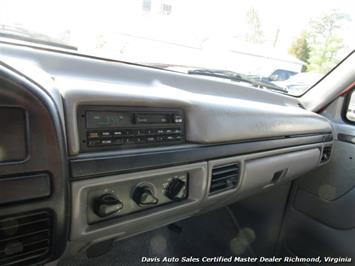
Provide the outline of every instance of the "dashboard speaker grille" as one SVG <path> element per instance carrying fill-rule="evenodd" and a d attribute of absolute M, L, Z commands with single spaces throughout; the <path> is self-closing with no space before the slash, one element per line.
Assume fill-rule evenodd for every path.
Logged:
<path fill-rule="evenodd" d="M 51 234 L 51 218 L 50 213 L 43 211 L 2 218 L 0 218 L 0 265 L 30 265 L 35 264 L 45 259 L 48 255 L 50 250 Z"/>
<path fill-rule="evenodd" d="M 230 164 L 214 166 L 212 170 L 212 175 L 210 187 L 210 194 L 212 194 L 230 189 L 235 188 L 239 180 L 240 172 L 240 164 L 238 163 L 232 163 L 234 164 Z"/>

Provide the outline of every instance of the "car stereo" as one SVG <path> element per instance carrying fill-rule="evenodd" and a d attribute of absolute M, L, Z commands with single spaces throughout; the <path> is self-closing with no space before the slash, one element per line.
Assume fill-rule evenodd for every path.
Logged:
<path fill-rule="evenodd" d="M 114 107 L 90 106 L 80 106 L 78 109 L 78 122 L 81 151 L 90 151 L 112 149 L 135 148 L 152 146 L 177 144 L 185 142 L 184 123 L 184 114 L 182 110 L 178 109 L 150 108 Z"/>

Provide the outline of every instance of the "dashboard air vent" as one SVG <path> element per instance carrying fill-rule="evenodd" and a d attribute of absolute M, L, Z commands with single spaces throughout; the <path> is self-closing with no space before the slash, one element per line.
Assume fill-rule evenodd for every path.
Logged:
<path fill-rule="evenodd" d="M 21 215 L 3 218 L 0 218 L 0 265 L 30 265 L 38 263 L 46 258 L 49 253 L 50 248 L 51 230 L 51 218 L 48 212 L 40 212 L 23 214 Z"/>
<path fill-rule="evenodd" d="M 212 175 L 210 189 L 210 194 L 234 188 L 237 184 L 239 180 L 240 172 L 240 164 L 238 163 L 232 163 L 234 164 L 230 164 L 214 166 L 212 170 Z"/>
<path fill-rule="evenodd" d="M 321 158 L 321 163 L 325 163 L 325 162 L 329 161 L 331 155 L 332 147 L 330 146 L 325 146 L 323 149 L 322 155 Z"/>

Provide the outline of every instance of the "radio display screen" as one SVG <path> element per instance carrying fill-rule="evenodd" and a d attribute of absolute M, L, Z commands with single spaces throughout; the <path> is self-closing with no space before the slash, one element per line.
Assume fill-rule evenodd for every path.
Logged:
<path fill-rule="evenodd" d="M 125 126 L 130 126 L 132 123 L 132 113 L 116 112 L 94 111 L 89 111 L 87 112 L 86 113 L 86 127 L 91 129 L 102 128 L 115 128 Z"/>

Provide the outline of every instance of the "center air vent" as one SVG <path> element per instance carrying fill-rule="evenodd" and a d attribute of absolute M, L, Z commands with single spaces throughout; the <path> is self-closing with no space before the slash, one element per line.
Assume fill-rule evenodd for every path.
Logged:
<path fill-rule="evenodd" d="M 38 263 L 46 258 L 49 253 L 51 234 L 51 216 L 46 212 L 38 212 L 34 213 L 31 213 L 15 216 L 0 219 L 0 265 L 30 265 Z"/>
<path fill-rule="evenodd" d="M 235 188 L 239 180 L 240 170 L 240 164 L 238 163 L 232 163 L 234 164 L 229 164 L 217 166 L 214 166 L 212 170 L 212 175 L 210 189 L 209 193 L 214 193 L 219 192 L 230 189 Z"/>

